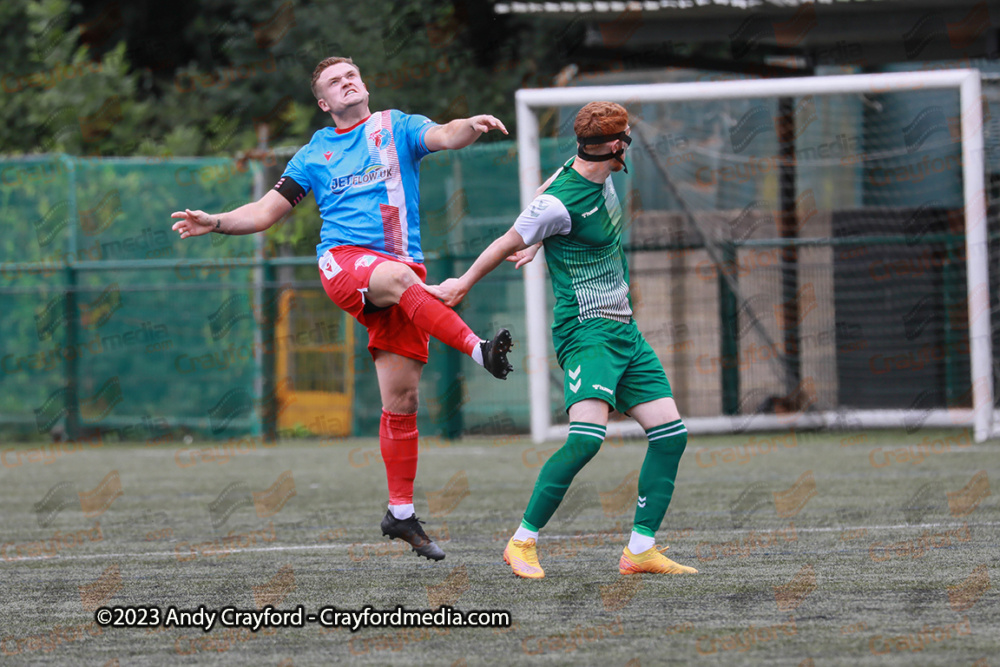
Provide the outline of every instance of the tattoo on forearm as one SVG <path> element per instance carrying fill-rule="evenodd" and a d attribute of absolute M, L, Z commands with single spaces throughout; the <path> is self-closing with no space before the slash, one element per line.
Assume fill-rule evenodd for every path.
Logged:
<path fill-rule="evenodd" d="M 216 218 L 216 222 L 215 226 L 213 230 L 216 233 L 222 234 L 226 234 L 226 232 L 222 230 L 221 229 L 221 216 L 220 216 Z"/>

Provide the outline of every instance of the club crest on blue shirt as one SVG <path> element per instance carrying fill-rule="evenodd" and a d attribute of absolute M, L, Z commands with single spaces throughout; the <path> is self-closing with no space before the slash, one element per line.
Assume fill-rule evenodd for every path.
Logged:
<path fill-rule="evenodd" d="M 385 128 L 381 128 L 374 131 L 369 135 L 369 140 L 374 143 L 376 149 L 380 149 L 383 143 L 388 137 L 388 132 Z"/>

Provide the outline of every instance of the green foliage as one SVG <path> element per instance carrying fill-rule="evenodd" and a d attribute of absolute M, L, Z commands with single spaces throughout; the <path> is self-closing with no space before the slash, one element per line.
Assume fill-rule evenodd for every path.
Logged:
<path fill-rule="evenodd" d="M 207 155 L 233 157 L 258 146 L 257 125 L 267 124 L 269 146 L 299 147 L 331 119 L 317 107 L 308 83 L 316 63 L 330 55 L 352 55 L 370 89 L 372 109 L 396 108 L 441 122 L 478 113 L 494 113 L 514 132 L 513 93 L 519 86 L 546 84 L 559 63 L 553 58 L 549 72 L 543 66 L 552 50 L 552 29 L 492 14 L 487 9 L 457 0 L 441 3 L 424 0 L 363 3 L 346 12 L 328 4 L 267 0 L 199 0 L 196 10 L 172 16 L 168 27 L 159 8 L 109 3 L 89 12 L 65 0 L 7 0 L 0 4 L 0 24 L 20 27 L 0 35 L 0 54 L 3 58 L 0 153 L 14 155 L 63 152 L 73 155 L 161 157 Z M 295 254 L 309 254 L 319 231 L 318 213 L 311 198 L 268 234 L 270 249 L 291 248 Z M 283 166 L 283 160 L 264 161 L 268 180 L 273 183 Z M 491 133 L 483 142 L 502 138 Z"/>
<path fill-rule="evenodd" d="M 4 121 L 0 126 L 0 150 L 9 155 L 60 151 L 76 155 L 233 155 L 257 146 L 256 124 L 268 124 L 271 145 L 300 145 L 331 120 L 317 108 L 308 84 L 315 64 L 328 55 L 352 55 L 372 93 L 372 109 L 396 108 L 442 121 L 478 113 L 496 114 L 513 130 L 513 92 L 523 84 L 547 83 L 559 64 L 553 59 L 548 72 L 543 65 L 553 50 L 552 30 L 493 13 L 460 0 L 443 3 L 420 0 L 363 3 L 346 12 L 327 4 L 266 0 L 200 0 L 193 11 L 170 21 L 187 23 L 175 34 L 165 34 L 158 8 L 109 4 L 89 15 L 67 0 L 6 0 L 0 8 L 0 24 L 21 29 L 5 31 L 0 40 L 0 54 L 3 58 Z"/>

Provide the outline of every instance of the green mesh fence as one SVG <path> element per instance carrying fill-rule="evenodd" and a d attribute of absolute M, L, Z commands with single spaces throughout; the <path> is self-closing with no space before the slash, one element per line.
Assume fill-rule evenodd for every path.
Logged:
<path fill-rule="evenodd" d="M 5 230 L 0 257 L 0 427 L 8 437 L 158 441 L 187 435 L 232 438 L 280 428 L 284 434 L 317 431 L 310 422 L 276 425 L 283 407 L 279 389 L 341 391 L 352 382 L 351 431 L 359 436 L 376 434 L 381 403 L 364 330 L 326 299 L 319 282 L 314 256 L 257 259 L 257 238 L 213 235 L 182 241 L 170 229 L 170 213 L 181 208 L 227 211 L 252 199 L 255 164 L 244 165 L 228 159 L 80 159 L 62 156 L 0 161 L 0 220 Z M 432 155 L 424 160 L 421 175 L 423 238 L 430 280 L 439 281 L 461 272 L 492 239 L 506 230 L 520 211 L 516 154 L 509 142 Z M 421 384 L 421 428 L 429 434 L 494 433 L 525 429 L 529 420 L 522 345 L 513 356 L 520 371 L 501 384 L 465 357 L 432 340 L 431 358 Z M 523 287 L 519 273 L 507 265 L 479 285 L 460 310 L 463 316 L 484 338 L 501 325 L 523 333 Z M 348 359 L 305 349 L 286 356 L 284 376 L 277 375 L 274 321 L 281 313 L 290 319 L 285 335 L 308 343 L 343 344 L 346 327 L 354 327 L 354 350 Z M 554 168 L 559 157 L 554 146 L 546 149 L 546 169 Z M 272 185 L 283 164 L 266 170 L 265 187 Z M 289 302 L 282 297 L 291 288 L 299 298 Z"/>
<path fill-rule="evenodd" d="M 225 159 L 149 161 L 138 159 L 83 160 L 59 156 L 0 162 L 0 214 L 5 232 L 0 253 L 0 311 L 0 423 L 22 435 L 65 434 L 79 438 L 101 431 L 116 431 L 123 440 L 150 440 L 181 428 L 222 434 L 250 430 L 257 420 L 242 404 L 254 405 L 255 362 L 252 354 L 256 324 L 252 312 L 237 313 L 228 303 L 250 304 L 254 240 L 250 237 L 211 237 L 182 243 L 170 229 L 170 212 L 181 208 L 224 210 L 249 199 L 251 174 Z M 229 402 L 214 414 L 208 412 L 228 395 Z"/>

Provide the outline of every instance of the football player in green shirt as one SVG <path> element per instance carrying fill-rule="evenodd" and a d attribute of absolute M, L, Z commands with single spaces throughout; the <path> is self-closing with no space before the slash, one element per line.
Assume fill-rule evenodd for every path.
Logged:
<path fill-rule="evenodd" d="M 633 417 L 645 429 L 649 443 L 638 481 L 638 500 L 631 537 L 619 561 L 620 574 L 698 572 L 664 557 L 654 539 L 671 499 L 679 463 L 688 439 L 660 361 L 639 330 L 632 316 L 628 266 L 621 239 L 623 229 L 621 208 L 610 175 L 626 167 L 622 156 L 631 142 L 627 109 L 612 102 L 593 102 L 580 109 L 573 126 L 579 145 L 578 154 L 566 162 L 539 190 L 539 194 L 508 231 L 485 250 L 462 277 L 425 288 L 449 307 L 458 304 L 473 285 L 507 258 L 519 267 L 532 260 L 543 245 L 556 300 L 552 330 L 557 359 L 564 372 L 564 395 L 570 421 L 567 442 L 543 465 L 520 526 L 505 547 L 504 558 L 519 577 L 544 578 L 536 553 L 537 534 L 555 512 L 575 476 L 598 451 L 604 440 L 611 408 Z"/>

